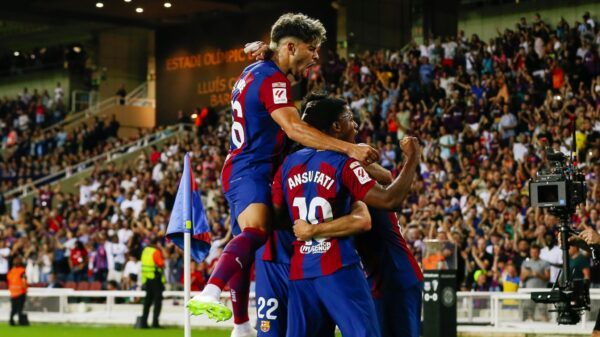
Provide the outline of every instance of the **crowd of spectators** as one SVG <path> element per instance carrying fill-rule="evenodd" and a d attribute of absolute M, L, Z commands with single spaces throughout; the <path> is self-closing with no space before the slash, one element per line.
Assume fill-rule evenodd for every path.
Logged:
<path fill-rule="evenodd" d="M 556 280 L 561 257 L 556 241 L 558 219 L 543 210 L 529 207 L 528 180 L 536 174 L 546 160 L 545 147 L 570 155 L 573 144 L 573 126 L 576 130 L 577 162 L 583 171 L 588 185 L 585 205 L 579 207 L 572 220 L 576 230 L 589 225 L 600 229 L 599 177 L 600 173 L 600 31 L 587 12 L 581 21 L 571 26 L 563 20 L 551 26 L 537 14 L 531 23 L 523 17 L 513 29 L 506 29 L 486 42 L 474 34 L 469 38 L 461 31 L 457 36 L 411 44 L 399 51 L 363 52 L 344 60 L 331 51 L 325 63 L 311 70 L 306 81 L 310 90 L 327 90 L 330 94 L 347 100 L 359 124 L 359 139 L 380 149 L 382 166 L 397 174 L 403 163 L 398 141 L 406 135 L 414 135 L 421 141 L 423 154 L 418 176 L 399 219 L 409 245 L 419 260 L 424 258 L 425 239 L 443 239 L 445 259 L 438 267 L 458 269 L 459 290 L 488 291 L 515 291 L 520 287 L 544 287 Z M 184 153 L 192 152 L 193 165 L 212 230 L 213 243 L 208 260 L 193 267 L 193 289 L 201 289 L 230 234 L 227 205 L 220 190 L 220 171 L 228 145 L 230 119 L 222 114 L 219 120 L 199 128 L 198 132 L 142 154 L 125 169 L 108 168 L 95 170 L 90 179 L 81 184 L 78 196 L 42 187 L 32 210 L 24 206 L 17 219 L 4 214 L 0 227 L 0 279 L 7 269 L 8 260 L 17 253 L 26 257 L 28 279 L 32 282 L 97 280 L 114 289 L 137 289 L 139 281 L 141 250 L 153 236 L 163 237 L 175 196 Z M 160 245 L 165 252 L 167 280 L 171 288 L 181 287 L 183 256 L 170 242 Z M 589 280 L 593 286 L 600 286 L 600 270 L 590 266 L 588 256 L 573 248 L 569 254 L 580 276 Z"/>
<path fill-rule="evenodd" d="M 53 175 L 66 169 L 68 175 L 86 167 L 79 167 L 80 163 L 112 150 L 126 143 L 139 139 L 157 131 L 152 129 L 140 129 L 136 136 L 125 138 L 117 136 L 121 125 L 114 116 L 95 117 L 86 122 L 73 126 L 57 124 L 65 119 L 65 107 L 63 103 L 64 93 L 59 82 L 55 88 L 53 98 L 49 97 L 46 90 L 40 95 L 36 89 L 31 94 L 26 87 L 17 97 L 0 99 L 0 138 L 2 142 L 2 156 L 4 160 L 0 161 L 0 192 L 5 193 L 19 187 L 34 188 L 33 184 L 36 180 Z M 0 213 L 4 210 L 3 201 L 0 197 Z"/>
<path fill-rule="evenodd" d="M 15 219 L 11 214 L 3 214 L 0 219 L 0 281 L 2 281 L 11 258 L 18 255 L 25 257 L 28 281 L 33 284 L 48 284 L 64 286 L 71 282 L 101 282 L 105 288 L 118 289 L 139 289 L 141 251 L 149 242 L 152 237 L 163 237 L 174 201 L 183 157 L 186 152 L 194 153 L 195 170 L 203 173 L 198 177 L 205 195 L 203 199 L 208 218 L 213 226 L 213 240 L 226 239 L 229 226 L 226 222 L 227 206 L 217 187 L 218 170 L 222 162 L 224 149 L 228 131 L 225 124 L 217 132 L 201 138 L 189 136 L 169 142 L 160 150 L 154 146 L 137 157 L 127 168 L 118 170 L 111 164 L 103 168 L 98 168 L 78 186 L 78 194 L 64 193 L 59 188 L 41 187 L 37 192 L 32 209 L 23 203 Z M 182 258 L 180 252 L 169 242 L 160 246 L 165 251 L 167 280 L 172 285 L 180 284 L 182 279 Z M 219 255 L 221 245 L 215 245 L 205 263 L 195 266 L 194 289 L 201 289 L 206 275 Z"/>
<path fill-rule="evenodd" d="M 330 52 L 329 61 L 309 74 L 308 90 L 328 90 L 333 96 L 347 99 L 360 125 L 360 140 L 373 145 L 381 152 L 381 165 L 397 173 L 401 164 L 398 140 L 407 135 L 415 135 L 422 143 L 423 155 L 418 177 L 400 220 L 412 249 L 419 259 L 423 255 L 424 239 L 449 240 L 444 253 L 449 258 L 445 266 L 457 268 L 461 290 L 493 290 L 516 291 L 518 287 L 534 287 L 545 286 L 555 281 L 562 258 L 556 242 L 558 218 L 529 205 L 527 181 L 536 175 L 546 159 L 545 149 L 550 148 L 570 156 L 574 139 L 577 146 L 577 163 L 583 170 L 588 186 L 586 203 L 572 218 L 576 230 L 588 226 L 600 226 L 600 192 L 598 181 L 600 173 L 600 88 L 599 29 L 589 13 L 585 13 L 582 21 L 570 26 L 564 19 L 553 25 L 546 23 L 538 13 L 531 22 L 522 17 L 514 29 L 498 30 L 496 37 L 484 41 L 475 34 L 468 37 L 462 31 L 455 37 L 433 39 L 422 44 L 412 43 L 400 51 L 365 52 L 345 62 Z M 600 270 L 590 267 L 588 258 L 575 250 L 570 255 L 581 276 L 600 287 Z"/>

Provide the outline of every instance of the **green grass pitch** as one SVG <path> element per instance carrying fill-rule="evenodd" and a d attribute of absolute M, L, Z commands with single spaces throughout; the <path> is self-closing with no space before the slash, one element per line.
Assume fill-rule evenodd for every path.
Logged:
<path fill-rule="evenodd" d="M 65 325 L 37 324 L 33 323 L 31 327 L 11 327 L 4 323 L 0 325 L 0 336 L 5 337 L 183 337 L 183 328 L 170 328 L 139 330 L 128 327 L 118 327 L 75 325 Z M 229 329 L 192 329 L 192 337 L 229 337 L 231 333 Z"/>

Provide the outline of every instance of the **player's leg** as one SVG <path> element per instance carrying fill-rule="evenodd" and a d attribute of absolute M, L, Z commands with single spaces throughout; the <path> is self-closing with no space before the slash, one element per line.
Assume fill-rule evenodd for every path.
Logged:
<path fill-rule="evenodd" d="M 401 288 L 396 285 L 391 284 L 387 285 L 381 300 L 383 304 L 382 307 L 383 314 L 382 335 L 392 337 L 419 337 L 420 335 L 422 296 L 423 285 L 421 281 L 409 288 Z"/>
<path fill-rule="evenodd" d="M 270 204 L 262 203 L 251 203 L 237 216 L 237 222 L 242 232 L 233 238 L 226 246 L 211 276 L 207 283 L 222 289 L 238 271 L 249 269 L 253 263 L 256 250 L 265 243 L 267 237 L 265 232 L 266 224 L 271 215 L 271 209 Z"/>
<path fill-rule="evenodd" d="M 381 335 L 375 308 L 368 285 L 363 272 L 359 265 L 353 265 L 341 269 L 331 275 L 322 277 L 315 279 L 315 287 L 317 295 L 323 299 L 323 304 L 341 331 L 343 337 L 380 337 Z"/>
<path fill-rule="evenodd" d="M 285 337 L 287 328 L 288 296 L 289 270 L 289 265 L 285 264 L 264 261 L 258 258 L 258 252 L 255 264 L 256 288 L 255 292 L 256 296 L 257 322 L 258 337 Z"/>
<path fill-rule="evenodd" d="M 295 280 L 289 282 L 288 311 L 287 332 L 285 337 L 315 337 L 315 327 L 319 326 L 323 319 L 329 316 L 323 304 L 327 297 L 320 299 L 316 292 L 314 284 L 315 279 L 307 280 Z"/>
<path fill-rule="evenodd" d="M 271 191 L 269 183 L 265 180 L 248 178 L 242 179 L 238 185 L 232 187 L 225 195 L 230 205 L 232 222 L 232 232 L 237 235 L 226 246 L 206 286 L 200 295 L 195 296 L 188 304 L 190 311 L 193 315 L 207 314 L 209 318 L 219 321 L 228 320 L 232 314 L 231 310 L 219 301 L 222 289 L 238 272 L 250 269 L 254 259 L 254 253 L 266 240 L 265 229 L 271 214 Z M 235 282 L 229 286 L 236 293 L 242 294 L 247 293 L 248 282 Z M 238 313 L 248 309 L 234 308 Z M 236 302 L 232 302 L 233 306 L 237 306 Z"/>
<path fill-rule="evenodd" d="M 250 286 L 250 269 L 245 269 L 240 271 L 232 277 L 229 281 L 234 320 L 234 328 L 231 335 L 233 337 L 237 337 L 256 336 L 256 333 L 252 325 L 249 320 L 248 313 L 249 290 Z"/>

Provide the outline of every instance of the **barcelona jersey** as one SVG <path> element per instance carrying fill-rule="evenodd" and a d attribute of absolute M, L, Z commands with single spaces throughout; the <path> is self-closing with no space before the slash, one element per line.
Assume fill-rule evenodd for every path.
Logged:
<path fill-rule="evenodd" d="M 281 192 L 292 222 L 298 219 L 314 224 L 325 222 L 349 214 L 354 200 L 362 200 L 368 191 L 375 185 L 375 181 L 370 178 L 359 162 L 345 155 L 330 151 L 319 151 L 309 148 L 305 148 L 288 156 L 277 174 L 280 178 Z M 324 276 L 332 274 L 343 267 L 359 263 L 360 259 L 355 249 L 352 237 L 334 238 L 318 237 L 308 241 L 294 241 L 290 270 L 290 280 L 297 280 Z"/>
<path fill-rule="evenodd" d="M 285 107 L 294 107 L 292 99 L 290 82 L 272 61 L 260 61 L 247 66 L 237 80 L 231 93 L 232 123 L 230 141 L 230 149 L 223 167 L 221 178 L 224 192 L 228 192 L 232 183 L 239 181 L 248 176 L 261 177 L 266 181 L 271 182 L 275 171 L 280 162 L 286 139 L 285 134 L 279 125 L 272 119 L 270 114 L 277 109 Z"/>

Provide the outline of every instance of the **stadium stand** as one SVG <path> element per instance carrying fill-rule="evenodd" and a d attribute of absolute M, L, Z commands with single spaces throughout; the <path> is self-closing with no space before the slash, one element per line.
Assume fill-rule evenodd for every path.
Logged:
<path fill-rule="evenodd" d="M 459 289 L 479 291 L 517 291 L 520 266 L 530 255 L 530 245 L 542 246 L 542 259 L 552 260 L 556 250 L 554 241 L 557 219 L 543 212 L 528 208 L 527 180 L 535 174 L 544 158 L 544 146 L 569 154 L 572 144 L 571 128 L 575 125 L 579 164 L 583 166 L 588 184 L 588 203 L 575 217 L 576 226 L 599 225 L 600 123 L 600 62 L 598 52 L 600 32 L 594 20 L 573 25 L 563 21 L 552 27 L 540 19 L 534 22 L 520 21 L 515 29 L 505 29 L 487 43 L 474 34 L 469 38 L 462 32 L 455 38 L 437 39 L 421 44 L 414 42 L 402 50 L 365 51 L 345 61 L 330 50 L 329 61 L 311 70 L 306 80 L 309 90 L 325 90 L 348 101 L 359 124 L 359 139 L 380 149 L 382 166 L 398 174 L 402 160 L 397 141 L 406 135 L 415 135 L 422 141 L 423 157 L 416 183 L 399 219 L 412 251 L 420 258 L 424 239 L 448 239 L 457 250 Z M 159 145 L 148 146 L 125 165 L 98 166 L 87 180 L 80 184 L 78 193 L 42 186 L 31 208 L 24 204 L 18 214 L 9 214 L 3 200 L 0 230 L 0 260 L 19 254 L 26 256 L 28 282 L 46 284 L 51 274 L 65 287 L 79 290 L 105 288 L 113 281 L 123 290 L 139 290 L 140 252 L 153 236 L 163 236 L 173 204 L 184 152 L 193 151 L 193 166 L 201 188 L 214 241 L 208 260 L 195 266 L 196 289 L 202 289 L 228 236 L 227 207 L 220 189 L 220 169 L 226 155 L 230 123 L 225 111 L 216 124 L 196 126 L 194 132 Z M 7 147 L 23 144 L 8 161 L 0 163 L 3 191 L 43 174 L 47 174 L 114 148 L 110 140 L 115 131 L 106 121 L 98 120 L 96 126 L 69 132 L 36 133 L 35 104 L 3 99 L 1 106 L 3 144 Z M 181 288 L 183 258 L 171 243 L 164 242 L 167 278 L 170 289 Z M 600 286 L 600 269 L 592 266 L 591 283 Z M 55 116 L 51 104 L 45 116 Z M 45 94 L 33 102 L 44 104 Z"/>

